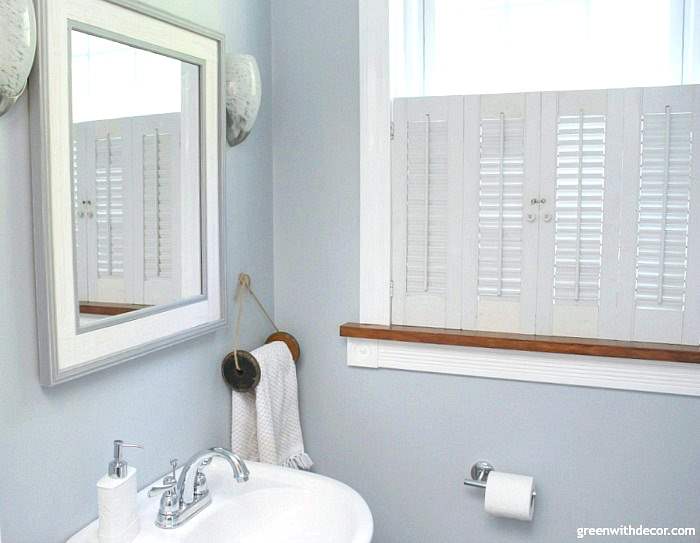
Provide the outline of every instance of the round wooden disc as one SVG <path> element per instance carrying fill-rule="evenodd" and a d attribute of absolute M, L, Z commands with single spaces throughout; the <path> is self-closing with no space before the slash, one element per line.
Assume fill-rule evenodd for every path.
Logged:
<path fill-rule="evenodd" d="M 285 343 L 289 349 L 292 355 L 293 360 L 296 362 L 300 359 L 300 348 L 299 344 L 295 338 L 289 333 L 283 331 L 279 331 L 272 334 L 266 339 L 265 344 L 270 343 L 276 341 L 281 341 Z"/>
<path fill-rule="evenodd" d="M 221 365 L 222 377 L 232 388 L 238 392 L 245 392 L 254 390 L 260 381 L 261 371 L 259 364 L 255 357 L 250 353 L 239 349 L 237 352 L 240 370 L 236 369 L 235 357 L 233 352 L 229 353 L 223 360 Z"/>

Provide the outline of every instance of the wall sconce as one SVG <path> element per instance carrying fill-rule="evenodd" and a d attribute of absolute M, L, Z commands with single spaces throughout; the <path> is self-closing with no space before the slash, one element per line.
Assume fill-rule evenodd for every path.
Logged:
<path fill-rule="evenodd" d="M 226 59 L 226 103 L 227 139 L 229 146 L 233 147 L 243 142 L 251 131 L 256 120 L 261 102 L 261 77 L 257 62 L 252 55 L 238 54 L 229 54 Z"/>
<path fill-rule="evenodd" d="M 25 89 L 34 58 L 36 47 L 36 23 L 34 7 L 32 0 L 6 0 L 0 2 L 0 55 L 0 116 L 4 114 L 17 100 Z"/>

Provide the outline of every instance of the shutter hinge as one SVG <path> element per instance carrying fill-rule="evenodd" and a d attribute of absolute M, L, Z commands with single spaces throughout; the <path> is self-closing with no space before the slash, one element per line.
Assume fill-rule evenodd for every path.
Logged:
<path fill-rule="evenodd" d="M 394 294 L 394 284 L 393 280 L 390 280 L 389 285 L 389 294 L 390 298 L 393 298 Z"/>
<path fill-rule="evenodd" d="M 395 125 L 394 121 L 391 121 L 390 124 L 390 139 L 393 140 L 395 135 Z"/>

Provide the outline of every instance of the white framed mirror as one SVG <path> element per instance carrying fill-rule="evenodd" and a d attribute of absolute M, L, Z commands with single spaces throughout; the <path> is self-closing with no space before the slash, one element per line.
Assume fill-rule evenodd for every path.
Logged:
<path fill-rule="evenodd" d="M 211 331 L 225 323 L 224 268 L 222 245 L 223 118 L 223 36 L 131 0 L 38 0 L 37 5 L 38 29 L 38 57 L 31 84 L 35 244 L 41 384 L 53 385 Z"/>

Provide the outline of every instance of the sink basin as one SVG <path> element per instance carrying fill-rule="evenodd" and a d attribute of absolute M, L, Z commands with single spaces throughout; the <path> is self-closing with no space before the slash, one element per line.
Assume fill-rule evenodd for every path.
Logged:
<path fill-rule="evenodd" d="M 178 528 L 167 530 L 156 527 L 154 523 L 158 511 L 160 497 L 148 498 L 146 494 L 148 487 L 138 493 L 138 502 L 141 530 L 134 543 L 220 543 L 370 543 L 373 531 L 373 520 L 367 504 L 359 494 L 345 484 L 316 474 L 248 461 L 250 480 L 244 483 L 235 483 L 228 463 L 216 457 L 205 471 L 212 496 L 212 504 Z M 68 543 L 98 543 L 96 520 L 68 540 Z"/>

